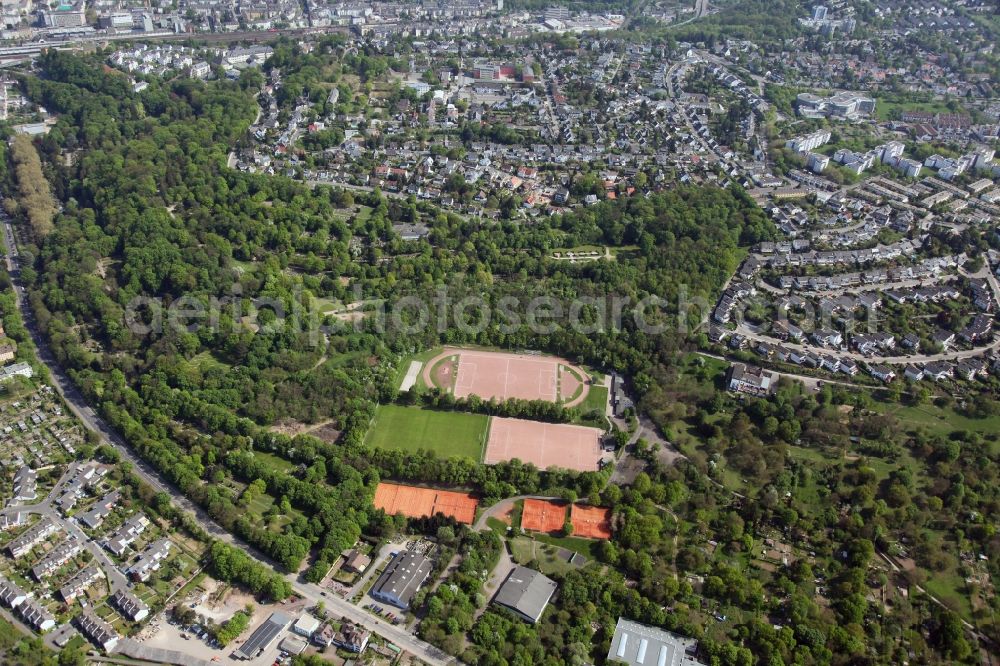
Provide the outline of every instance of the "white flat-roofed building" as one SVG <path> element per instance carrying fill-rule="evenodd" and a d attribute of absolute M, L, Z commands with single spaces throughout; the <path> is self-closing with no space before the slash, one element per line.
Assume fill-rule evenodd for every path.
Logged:
<path fill-rule="evenodd" d="M 619 618 L 607 658 L 609 662 L 619 662 L 634 666 L 705 666 L 694 657 L 698 642 L 691 638 L 685 638 L 658 628 Z"/>
<path fill-rule="evenodd" d="M 22 376 L 30 379 L 33 375 L 33 371 L 30 365 L 22 362 L 13 364 L 0 368 L 0 382 L 6 381 L 16 376 Z"/>
<path fill-rule="evenodd" d="M 200 61 L 192 64 L 189 69 L 189 75 L 193 78 L 199 78 L 199 79 L 207 77 L 211 72 L 211 67 L 209 63 L 204 61 Z"/>
<path fill-rule="evenodd" d="M 798 153 L 804 153 L 812 151 L 830 141 L 832 135 L 829 130 L 819 130 L 808 134 L 792 138 L 786 141 L 786 147 Z"/>
<path fill-rule="evenodd" d="M 314 633 L 319 629 L 321 623 L 317 618 L 305 612 L 296 622 L 292 627 L 293 632 L 310 639 Z"/>
<path fill-rule="evenodd" d="M 814 173 L 821 173 L 828 167 L 830 160 L 828 156 L 817 153 L 810 152 L 807 156 L 807 168 Z"/>
<path fill-rule="evenodd" d="M 273 54 L 273 47 L 256 45 L 248 47 L 236 47 L 232 49 L 223 56 L 223 63 L 233 65 L 245 63 L 252 63 L 261 64 Z"/>
<path fill-rule="evenodd" d="M 978 194 L 983 191 L 993 186 L 993 181 L 987 178 L 983 178 L 974 182 L 966 187 L 974 194 Z"/>
<path fill-rule="evenodd" d="M 98 22 L 98 26 L 103 29 L 111 28 L 118 29 L 131 29 L 133 26 L 133 18 L 130 13 L 118 12 L 107 16 L 99 17 Z"/>

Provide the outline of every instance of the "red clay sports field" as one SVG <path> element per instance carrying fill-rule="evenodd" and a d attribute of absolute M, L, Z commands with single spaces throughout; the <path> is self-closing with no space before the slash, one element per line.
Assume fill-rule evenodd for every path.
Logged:
<path fill-rule="evenodd" d="M 565 502 L 534 499 L 529 498 L 524 500 L 521 521 L 521 529 L 549 533 L 561 531 L 565 523 L 567 506 Z"/>
<path fill-rule="evenodd" d="M 427 385 L 451 390 L 457 399 L 475 395 L 485 400 L 494 398 L 501 401 L 512 398 L 549 401 L 571 407 L 583 402 L 591 388 L 582 380 L 588 375 L 583 370 L 558 357 L 539 355 L 448 348 L 424 366 L 424 378 Z"/>
<path fill-rule="evenodd" d="M 524 500 L 520 527 L 525 530 L 549 533 L 562 532 L 566 518 L 566 502 L 555 500 L 545 500 L 528 498 Z M 573 529 L 573 536 L 606 540 L 611 537 L 611 509 L 606 507 L 585 506 L 574 504 L 569 507 L 570 511 L 569 516 Z"/>
<path fill-rule="evenodd" d="M 414 518 L 429 517 L 439 513 L 452 517 L 459 522 L 472 525 L 479 500 L 467 493 L 387 483 L 382 482 L 377 486 L 374 501 L 374 506 L 391 515 L 398 513 Z"/>
<path fill-rule="evenodd" d="M 515 458 L 531 463 L 543 470 L 551 466 L 580 471 L 598 471 L 602 453 L 600 442 L 602 431 L 592 427 L 562 424 L 554 424 L 511 418 L 493 417 L 490 424 L 490 430 L 484 457 L 485 464 L 494 464 Z"/>
<path fill-rule="evenodd" d="M 611 539 L 611 522 L 612 510 L 606 507 L 586 506 L 575 504 L 570 508 L 570 518 L 573 528 L 573 536 L 601 539 Z"/>

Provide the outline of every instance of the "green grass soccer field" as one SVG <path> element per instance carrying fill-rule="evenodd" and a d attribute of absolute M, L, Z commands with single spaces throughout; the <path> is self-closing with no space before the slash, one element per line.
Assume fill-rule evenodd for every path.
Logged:
<path fill-rule="evenodd" d="M 373 423 L 366 437 L 366 443 L 370 446 L 388 449 L 396 449 L 412 452 L 422 449 L 433 451 L 440 457 L 465 456 L 481 462 L 488 430 L 489 416 L 456 412 L 446 412 L 394 405 L 381 405 L 377 410 Z"/>

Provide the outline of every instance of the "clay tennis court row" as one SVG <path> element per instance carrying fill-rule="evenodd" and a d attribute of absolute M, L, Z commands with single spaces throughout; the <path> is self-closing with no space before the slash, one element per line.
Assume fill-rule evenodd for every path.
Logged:
<path fill-rule="evenodd" d="M 521 520 L 522 530 L 550 533 L 562 531 L 567 517 L 567 503 L 554 500 L 524 499 Z M 573 536 L 598 539 L 611 539 L 611 509 L 606 507 L 584 506 L 573 504 L 570 508 L 570 519 L 573 529 Z"/>
<path fill-rule="evenodd" d="M 391 515 L 399 513 L 412 518 L 430 517 L 439 513 L 449 516 L 462 523 L 472 525 L 479 502 L 472 494 L 468 493 L 381 482 L 376 489 L 373 505 Z M 561 532 L 567 519 L 567 506 L 574 536 L 599 539 L 610 539 L 612 510 L 606 507 L 584 506 L 556 500 L 524 499 L 520 528 L 529 531 L 550 533 Z"/>
<path fill-rule="evenodd" d="M 377 488 L 374 499 L 374 506 L 391 515 L 399 513 L 411 518 L 430 517 L 439 513 L 449 516 L 462 523 L 470 524 L 474 522 L 478 499 L 467 493 L 380 482 Z"/>

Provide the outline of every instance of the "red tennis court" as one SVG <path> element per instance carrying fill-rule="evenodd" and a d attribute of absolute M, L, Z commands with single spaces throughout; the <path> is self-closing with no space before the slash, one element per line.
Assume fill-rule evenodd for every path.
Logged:
<path fill-rule="evenodd" d="M 566 515 L 566 504 L 547 500 L 525 499 L 521 519 L 521 529 L 548 533 L 561 531 L 564 526 Z"/>
<path fill-rule="evenodd" d="M 582 506 L 574 504 L 571 508 L 570 517 L 573 528 L 573 535 L 583 537 L 599 539 L 611 539 L 611 519 L 612 513 L 611 508 L 590 506 Z"/>
<path fill-rule="evenodd" d="M 516 458 L 524 462 L 533 464 L 541 470 L 552 466 L 580 471 L 597 471 L 602 454 L 600 443 L 602 431 L 596 428 L 573 425 L 544 423 L 519 419 L 495 417 L 490 422 L 490 431 L 484 458 L 485 464 L 494 464 Z"/>
<path fill-rule="evenodd" d="M 504 400 L 512 398 L 557 402 L 559 359 L 551 357 L 462 350 L 459 354 L 459 358 L 454 393 L 459 398 L 476 395 L 485 400 L 493 398 Z"/>
<path fill-rule="evenodd" d="M 391 515 L 399 513 L 412 518 L 429 517 L 439 513 L 449 516 L 462 523 L 469 524 L 473 523 L 478 502 L 471 494 L 459 492 L 386 483 L 379 483 L 374 498 L 374 506 Z"/>

